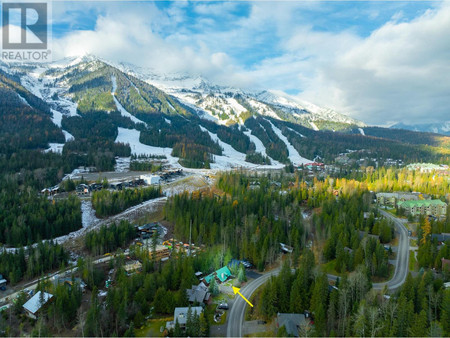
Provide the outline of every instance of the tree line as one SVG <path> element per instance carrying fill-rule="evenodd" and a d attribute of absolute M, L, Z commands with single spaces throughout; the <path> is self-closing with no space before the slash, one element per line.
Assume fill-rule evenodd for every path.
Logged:
<path fill-rule="evenodd" d="M 107 190 L 95 191 L 92 195 L 92 204 L 98 217 L 104 217 L 117 214 L 132 206 L 136 205 L 148 200 L 162 196 L 161 187 L 147 187 L 143 188 L 126 189 L 119 191 L 111 191 Z"/>

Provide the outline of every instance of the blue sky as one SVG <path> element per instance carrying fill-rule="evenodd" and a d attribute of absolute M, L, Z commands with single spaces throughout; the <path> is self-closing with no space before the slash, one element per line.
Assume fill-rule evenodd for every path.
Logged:
<path fill-rule="evenodd" d="M 449 4 L 445 2 L 431 1 L 402 2 L 398 1 L 273 1 L 247 2 L 195 1 L 119 2 L 62 2 L 53 2 L 53 35 L 55 55 L 60 57 L 89 53 L 114 61 L 128 62 L 163 73 L 186 73 L 203 76 L 219 84 L 251 88 L 280 90 L 317 104 L 331 108 L 373 124 L 385 125 L 396 122 L 438 122 L 449 118 L 449 80 L 437 78 L 449 70 L 450 43 L 444 39 L 450 28 Z"/>

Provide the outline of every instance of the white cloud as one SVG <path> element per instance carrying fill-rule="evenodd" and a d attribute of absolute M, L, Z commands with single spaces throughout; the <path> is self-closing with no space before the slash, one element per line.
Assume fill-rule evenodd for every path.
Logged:
<path fill-rule="evenodd" d="M 347 51 L 339 52 L 331 64 L 319 68 L 319 75 L 314 79 L 310 88 L 302 94 L 302 97 L 335 107 L 369 123 L 383 124 L 387 121 L 428 122 L 443 121 L 448 118 L 450 102 L 450 82 L 446 76 L 450 70 L 450 40 L 447 35 L 450 30 L 450 6 L 444 5 L 440 8 L 428 11 L 412 21 L 399 23 L 388 22 L 365 39 L 356 42 Z"/>

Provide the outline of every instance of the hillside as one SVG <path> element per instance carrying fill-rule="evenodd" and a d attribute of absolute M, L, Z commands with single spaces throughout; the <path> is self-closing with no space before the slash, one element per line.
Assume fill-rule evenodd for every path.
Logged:
<path fill-rule="evenodd" d="M 447 159 L 449 152 L 449 139 L 440 135 L 371 127 L 332 110 L 318 107 L 281 93 L 269 91 L 254 93 L 215 85 L 202 78 L 166 76 L 152 74 L 128 65 L 117 65 L 90 56 L 76 59 L 68 59 L 44 66 L 22 66 L 2 65 L 2 99 L 7 108 L 3 113 L 9 121 L 0 135 L 6 142 L 22 149 L 44 150 L 60 153 L 66 163 L 64 171 L 80 165 L 92 166 L 100 170 L 113 170 L 117 158 L 131 155 L 162 156 L 169 165 L 176 167 L 207 168 L 223 169 L 237 167 L 279 168 L 292 164 L 296 166 L 310 162 L 317 158 L 328 163 L 333 163 L 338 155 L 353 150 L 358 150 L 375 159 L 400 159 L 405 162 L 418 161 L 442 161 Z M 12 124 L 10 114 L 20 109 L 21 126 Z M 39 114 L 39 123 L 29 127 L 32 114 Z"/>

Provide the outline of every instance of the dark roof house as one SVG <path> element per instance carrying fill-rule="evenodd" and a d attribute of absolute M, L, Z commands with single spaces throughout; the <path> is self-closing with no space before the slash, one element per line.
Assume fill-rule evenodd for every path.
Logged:
<path fill-rule="evenodd" d="M 208 291 L 208 287 L 203 283 L 198 284 L 197 286 L 193 285 L 191 289 L 187 289 L 186 292 L 189 302 L 193 303 L 197 302 L 199 303 L 208 302 L 210 299 L 210 294 Z"/>
<path fill-rule="evenodd" d="M 288 313 L 278 313 L 277 316 L 277 327 L 280 328 L 283 326 L 285 326 L 288 335 L 291 335 L 295 337 L 299 337 L 299 330 L 301 326 L 302 325 L 306 324 L 306 318 L 304 314 Z"/>

